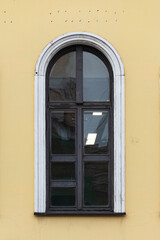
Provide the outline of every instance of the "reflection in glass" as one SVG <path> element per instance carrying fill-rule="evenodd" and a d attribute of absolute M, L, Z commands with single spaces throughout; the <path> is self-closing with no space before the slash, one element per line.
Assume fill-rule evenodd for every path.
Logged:
<path fill-rule="evenodd" d="M 75 189 L 73 188 L 51 188 L 51 206 L 74 206 L 75 204 Z"/>
<path fill-rule="evenodd" d="M 110 85 L 109 81 L 110 81 L 109 77 L 109 73 L 107 68 L 100 58 L 93 54 L 88 52 L 83 52 L 83 100 L 86 101 L 109 101 L 110 96 L 109 95 L 109 91 Z"/>
<path fill-rule="evenodd" d="M 71 180 L 75 179 L 75 164 L 73 163 L 67 163 L 69 162 L 65 163 L 64 162 L 60 163 L 53 163 L 52 161 L 51 166 L 51 179 L 54 180 Z"/>
<path fill-rule="evenodd" d="M 51 153 L 54 154 L 74 154 L 75 152 L 75 115 L 74 111 L 52 111 L 51 114 Z"/>
<path fill-rule="evenodd" d="M 75 52 L 72 52 L 68 53 L 59 58 L 53 66 L 50 73 L 49 78 L 49 100 L 52 101 L 66 101 L 64 100 L 70 101 L 74 101 L 75 99 L 76 93 L 75 88 L 76 90 L 76 56 Z"/>
<path fill-rule="evenodd" d="M 108 153 L 108 121 L 109 115 L 107 111 L 84 111 L 84 152 L 87 154 L 104 154 Z"/>
<path fill-rule="evenodd" d="M 108 163 L 85 163 L 84 170 L 85 174 L 84 191 L 84 201 L 85 205 L 90 205 L 88 206 L 95 205 L 108 205 Z"/>

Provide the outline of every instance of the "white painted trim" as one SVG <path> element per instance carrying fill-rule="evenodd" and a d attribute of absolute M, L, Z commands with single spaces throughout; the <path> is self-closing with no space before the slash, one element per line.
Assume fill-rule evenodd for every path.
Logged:
<path fill-rule="evenodd" d="M 110 63 L 112 67 L 114 75 L 114 213 L 120 213 L 125 212 L 125 92 L 124 71 L 123 64 L 119 55 L 113 46 L 109 42 L 102 38 L 94 34 L 86 32 L 73 32 L 61 36 L 57 38 L 48 44 L 44 49 L 39 57 L 36 65 L 35 80 L 35 212 L 42 213 L 46 213 L 46 139 L 45 135 L 46 131 L 45 126 L 45 79 L 46 71 L 48 64 L 54 55 L 61 49 L 68 46 L 75 44 L 83 44 L 91 46 L 99 50 L 106 56 Z"/>

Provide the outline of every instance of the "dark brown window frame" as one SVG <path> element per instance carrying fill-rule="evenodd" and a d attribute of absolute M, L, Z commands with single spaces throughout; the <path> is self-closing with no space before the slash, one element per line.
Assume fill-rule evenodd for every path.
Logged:
<path fill-rule="evenodd" d="M 46 141 L 47 171 L 47 211 L 45 211 L 49 214 L 108 214 L 112 214 L 114 208 L 113 204 L 114 188 L 114 178 L 113 180 L 114 172 L 113 173 L 114 165 L 114 159 L 113 152 L 114 154 L 113 123 L 113 74 L 112 68 L 107 58 L 98 50 L 89 46 L 81 45 L 75 45 L 61 50 L 53 57 L 48 66 L 46 76 L 46 120 L 47 118 L 46 127 Z M 68 207 L 50 207 L 49 199 L 50 184 L 51 186 L 50 177 L 50 163 L 51 159 L 49 148 L 50 118 L 49 116 L 52 109 L 57 110 L 71 110 L 75 109 L 77 113 L 78 138 L 77 143 L 78 149 L 78 153 L 77 160 L 78 158 L 77 171 L 78 173 L 76 177 L 77 181 L 77 191 L 76 195 L 78 196 L 76 201 L 77 207 L 72 208 Z M 83 194 L 83 183 L 82 170 L 83 172 L 82 163 L 82 149 L 83 131 L 82 122 L 83 124 L 82 115 L 83 110 L 93 110 L 91 109 L 100 110 L 105 110 L 109 111 L 109 120 L 110 124 L 109 131 L 109 135 L 110 153 L 105 156 L 106 160 L 102 159 L 102 161 L 109 161 L 110 165 L 109 176 L 110 181 L 109 198 L 110 199 L 108 207 L 86 207 L 82 208 Z M 76 86 L 76 103 L 70 102 L 69 101 L 63 102 L 49 102 L 49 88 L 48 90 L 49 82 L 49 73 L 53 65 L 58 59 L 61 56 L 76 49 L 77 54 L 76 59 L 76 75 L 77 81 Z M 83 102 L 83 89 L 82 80 L 83 74 L 82 65 L 82 52 L 84 50 L 94 54 L 100 58 L 105 64 L 109 72 L 110 78 L 110 102 Z M 89 161 L 89 156 L 84 155 L 83 161 Z M 63 161 L 73 161 L 73 155 L 70 160 L 63 159 Z M 62 161 L 58 155 L 57 161 Z M 94 162 L 93 158 L 91 162 Z"/>

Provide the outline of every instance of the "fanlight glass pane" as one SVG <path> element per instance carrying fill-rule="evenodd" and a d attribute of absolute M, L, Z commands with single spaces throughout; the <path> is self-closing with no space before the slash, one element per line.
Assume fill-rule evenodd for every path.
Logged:
<path fill-rule="evenodd" d="M 74 154 L 75 152 L 75 112 L 73 111 L 52 111 L 51 114 L 51 153 L 54 154 Z"/>
<path fill-rule="evenodd" d="M 86 101 L 109 101 L 110 97 L 110 84 L 109 73 L 107 68 L 103 61 L 95 55 L 91 53 L 83 51 L 83 100 Z"/>
<path fill-rule="evenodd" d="M 104 154 L 108 153 L 108 138 L 109 133 L 108 129 L 109 113 L 106 111 L 99 111 L 93 110 L 95 111 L 84 111 L 84 141 L 83 139 L 84 147 L 84 153 L 87 154 Z"/>
<path fill-rule="evenodd" d="M 92 205 L 108 205 L 108 163 L 85 163 L 84 170 L 85 175 L 84 188 L 84 201 L 85 205 L 91 206 Z"/>
<path fill-rule="evenodd" d="M 52 101 L 73 101 L 75 100 L 76 92 L 76 54 L 75 52 L 72 52 L 65 54 L 56 61 L 51 70 L 49 77 L 49 100 Z"/>

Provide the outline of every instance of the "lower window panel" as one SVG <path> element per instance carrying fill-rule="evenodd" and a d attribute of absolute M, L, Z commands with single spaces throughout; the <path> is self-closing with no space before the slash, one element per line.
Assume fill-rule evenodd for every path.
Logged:
<path fill-rule="evenodd" d="M 87 206 L 107 206 L 108 204 L 108 163 L 85 163 L 84 166 L 84 205 Z"/>
<path fill-rule="evenodd" d="M 62 188 L 51 188 L 51 206 L 75 206 L 75 188 L 64 188 L 60 187 Z"/>

